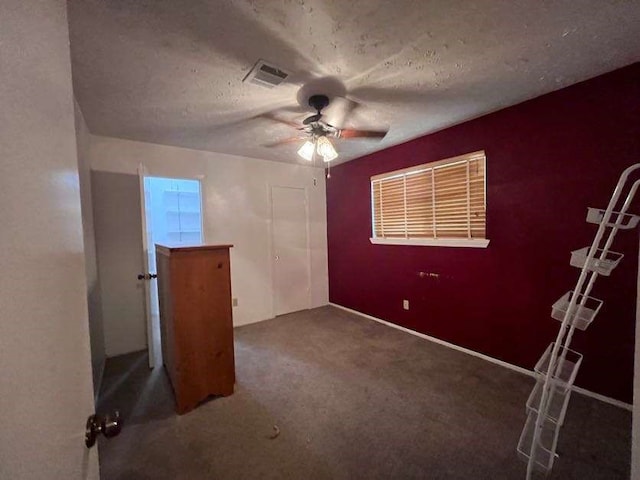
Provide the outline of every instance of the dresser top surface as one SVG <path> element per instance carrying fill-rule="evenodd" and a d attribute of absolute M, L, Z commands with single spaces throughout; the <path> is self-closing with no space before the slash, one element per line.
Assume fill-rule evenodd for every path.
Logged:
<path fill-rule="evenodd" d="M 233 247 L 233 245 L 229 244 L 212 245 L 202 244 L 194 244 L 190 245 L 180 244 L 156 244 L 156 251 L 162 253 L 166 254 L 182 252 L 197 251 L 215 250 L 226 249 Z"/>

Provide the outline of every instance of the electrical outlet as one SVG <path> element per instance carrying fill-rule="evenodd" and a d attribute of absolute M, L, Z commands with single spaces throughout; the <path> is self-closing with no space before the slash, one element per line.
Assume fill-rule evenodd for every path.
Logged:
<path fill-rule="evenodd" d="M 238 300 L 237 298 L 233 298 L 232 301 L 232 305 L 233 307 L 237 307 L 238 305 Z"/>
<path fill-rule="evenodd" d="M 409 300 L 405 300 L 407 299 L 403 300 L 403 309 L 405 310 L 409 310 Z"/>

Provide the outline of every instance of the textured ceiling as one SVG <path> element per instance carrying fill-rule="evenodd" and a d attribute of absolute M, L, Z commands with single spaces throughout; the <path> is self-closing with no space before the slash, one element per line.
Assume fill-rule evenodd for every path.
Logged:
<path fill-rule="evenodd" d="M 342 162 L 540 95 L 640 60 L 640 1 L 608 0 L 478 0 L 474 1 L 268 0 L 76 0 L 68 2 L 75 93 L 91 131 L 95 134 L 294 163 L 306 163 L 295 154 L 300 143 L 267 149 L 263 144 L 297 135 L 295 129 L 255 116 L 272 110 L 281 118 L 299 122 L 306 116 L 297 101 L 299 87 L 320 78 L 334 77 L 326 88 L 332 96 L 346 87 L 346 96 L 361 103 L 345 125 L 361 128 L 391 128 L 384 140 L 335 140 Z M 259 58 L 293 73 L 286 84 L 269 89 L 241 81 Z"/>

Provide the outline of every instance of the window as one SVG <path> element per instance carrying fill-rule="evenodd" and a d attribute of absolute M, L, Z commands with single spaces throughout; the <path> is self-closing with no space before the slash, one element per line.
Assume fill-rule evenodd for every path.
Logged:
<path fill-rule="evenodd" d="M 489 242 L 485 237 L 486 202 L 485 187 L 486 160 L 484 150 L 464 155 L 371 177 L 372 222 L 373 228 L 371 243 L 389 244 L 486 247 Z"/>

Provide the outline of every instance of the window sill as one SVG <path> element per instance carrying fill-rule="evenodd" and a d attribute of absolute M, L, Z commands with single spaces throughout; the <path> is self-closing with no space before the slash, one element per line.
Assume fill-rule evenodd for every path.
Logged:
<path fill-rule="evenodd" d="M 439 239 L 417 238 L 408 239 L 404 238 L 370 238 L 370 242 L 373 244 L 388 245 L 423 246 L 457 247 L 478 248 L 487 248 L 489 241 L 488 239 L 450 239 Z"/>

